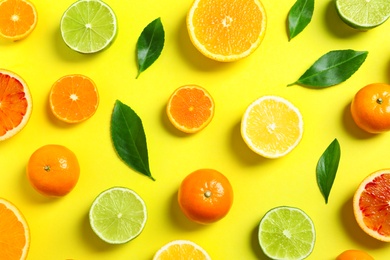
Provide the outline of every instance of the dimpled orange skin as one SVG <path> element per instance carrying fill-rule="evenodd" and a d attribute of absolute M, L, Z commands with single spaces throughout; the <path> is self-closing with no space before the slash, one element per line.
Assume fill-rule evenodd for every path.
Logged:
<path fill-rule="evenodd" d="M 233 198 L 233 189 L 228 179 L 221 173 L 212 169 L 200 169 L 189 174 L 182 182 L 178 192 L 178 202 L 181 209 L 188 219 L 200 224 L 210 224 L 219 220 L 226 216 L 232 206 Z"/>
<path fill-rule="evenodd" d="M 41 147 L 32 154 L 28 162 L 27 169 L 27 177 L 32 186 L 40 193 L 47 196 L 59 197 L 68 194 L 75 186 L 78 181 L 80 173 L 80 167 L 77 159 L 74 153 L 66 147 L 59 145 L 50 144 Z"/>
<path fill-rule="evenodd" d="M 356 250 L 346 250 L 338 256 L 337 256 L 336 260 L 374 260 L 374 258 L 365 252 L 364 251 Z"/>
<path fill-rule="evenodd" d="M 351 111 L 352 117 L 356 124 L 362 129 L 369 133 L 375 134 L 385 132 L 390 130 L 390 85 L 382 83 L 374 83 L 366 86 L 359 90 L 354 97 L 351 104 Z"/>

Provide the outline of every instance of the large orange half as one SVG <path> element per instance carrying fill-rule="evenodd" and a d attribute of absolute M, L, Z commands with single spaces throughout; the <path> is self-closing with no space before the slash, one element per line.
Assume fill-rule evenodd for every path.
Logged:
<path fill-rule="evenodd" d="M 14 41 L 22 39 L 26 37 L 35 29 L 37 22 L 37 12 L 35 6 L 30 1 L 26 0 L 0 0 L 0 36 Z"/>
<path fill-rule="evenodd" d="M 260 45 L 265 35 L 267 21 L 265 9 L 262 3 L 258 0 L 194 0 L 187 16 L 187 27 L 190 39 L 196 48 L 207 57 L 217 61 L 228 62 L 241 59 L 253 53 Z"/>
<path fill-rule="evenodd" d="M 0 198 L 0 260 L 19 260 L 26 259 L 28 252 L 30 244 L 30 237 L 29 228 L 27 223 L 24 217 L 17 207 L 12 203 L 7 200 Z"/>
<path fill-rule="evenodd" d="M 32 110 L 32 98 L 28 86 L 22 78 L 16 74 L 10 71 L 0 69 L 0 141 L 10 138 L 23 129 L 30 117 Z"/>

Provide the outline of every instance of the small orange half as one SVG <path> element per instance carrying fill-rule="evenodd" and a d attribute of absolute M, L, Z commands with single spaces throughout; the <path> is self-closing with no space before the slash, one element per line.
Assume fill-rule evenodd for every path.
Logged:
<path fill-rule="evenodd" d="M 390 242 L 390 169 L 381 169 L 369 175 L 363 180 L 354 194 L 353 203 L 353 208 L 355 217 L 358 224 L 365 233 L 381 241 Z"/>
<path fill-rule="evenodd" d="M 32 98 L 28 87 L 26 83 L 19 75 L 7 70 L 0 69 L 0 141 L 10 138 L 22 130 L 29 120 L 32 110 Z"/>
<path fill-rule="evenodd" d="M 186 133 L 195 133 L 206 127 L 212 120 L 214 113 L 214 101 L 210 94 L 202 87 L 195 85 L 187 85 L 177 88 L 169 99 L 166 111 L 169 119 L 176 128 Z"/>
<path fill-rule="evenodd" d="M 26 259 L 28 254 L 30 243 L 30 233 L 29 228 L 27 222 L 25 218 L 20 211 L 14 204 L 7 200 L 0 198 L 0 259 L 5 260 Z"/>
<path fill-rule="evenodd" d="M 51 89 L 49 98 L 51 110 L 56 117 L 61 120 L 68 123 L 79 123 L 91 117 L 96 112 L 99 102 L 99 96 L 97 88 L 94 82 L 89 78 L 82 75 L 75 74 L 73 75 L 68 75 L 61 78 L 55 82 Z"/>
<path fill-rule="evenodd" d="M 31 1 L 25 0 L 0 0 L 0 36 L 14 41 L 22 39 L 28 36 L 35 28 L 37 24 L 37 12 L 35 7 Z"/>
<path fill-rule="evenodd" d="M 260 45 L 265 35 L 267 20 L 265 9 L 262 3 L 258 0 L 194 0 L 187 16 L 187 27 L 190 39 L 196 48 L 207 57 L 217 61 L 225 62 L 229 62 L 241 59 L 253 53 Z"/>
<path fill-rule="evenodd" d="M 175 240 L 168 243 L 159 249 L 154 256 L 152 260 L 168 260 L 177 259 L 177 260 L 181 259 L 202 260 L 211 260 L 211 259 L 207 252 L 201 247 L 197 244 L 191 241 L 187 240 Z"/>

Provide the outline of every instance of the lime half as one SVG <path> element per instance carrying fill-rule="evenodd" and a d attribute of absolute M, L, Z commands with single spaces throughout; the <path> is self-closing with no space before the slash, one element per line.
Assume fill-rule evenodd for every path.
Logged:
<path fill-rule="evenodd" d="M 147 212 L 145 204 L 141 197 L 136 193 L 128 188 L 120 187 L 113 187 L 103 192 L 94 200 L 90 209 L 89 216 L 90 224 L 94 232 L 104 241 L 111 244 L 123 244 L 137 237 L 143 231 L 147 218 Z"/>
<path fill-rule="evenodd" d="M 340 17 L 345 23 L 353 28 L 363 30 L 367 30 L 373 28 L 382 24 L 389 18 L 390 14 L 390 0 L 335 0 L 337 11 Z"/>
<path fill-rule="evenodd" d="M 102 50 L 109 46 L 116 36 L 117 30 L 117 20 L 112 8 L 100 0 L 78 0 L 69 7 L 62 16 L 60 28 L 63 40 L 72 49 L 81 53 L 94 53 Z"/>
<path fill-rule="evenodd" d="M 297 208 L 283 206 L 272 209 L 266 213 L 260 222 L 258 237 L 260 246 L 265 254 L 272 259 L 284 259 L 295 260 L 307 258 L 313 250 L 316 236 L 313 222 L 305 212 Z"/>

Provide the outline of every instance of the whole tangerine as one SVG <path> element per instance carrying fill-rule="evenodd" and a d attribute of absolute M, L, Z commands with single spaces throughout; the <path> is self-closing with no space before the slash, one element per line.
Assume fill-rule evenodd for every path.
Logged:
<path fill-rule="evenodd" d="M 40 193 L 47 196 L 63 196 L 69 193 L 75 186 L 78 181 L 80 173 L 80 167 L 76 155 L 70 150 L 64 146 L 60 145 L 50 144 L 49 145 L 45 145 L 36 150 L 31 156 L 27 165 L 27 177 L 32 186 Z"/>
<path fill-rule="evenodd" d="M 363 251 L 359 250 L 354 250 L 350 249 L 352 250 L 347 250 L 343 252 L 339 255 L 337 256 L 336 260 L 374 260 L 374 258 L 367 253 Z"/>
<path fill-rule="evenodd" d="M 390 85 L 383 83 L 374 83 L 365 86 L 358 91 L 354 97 L 351 104 L 351 111 L 352 117 L 356 124 L 362 129 L 369 133 L 380 133 L 385 132 L 390 130 Z"/>
<path fill-rule="evenodd" d="M 200 169 L 191 173 L 185 177 L 180 186 L 178 193 L 178 202 L 181 209 L 187 218 L 197 223 L 204 224 L 210 224 L 219 220 L 226 216 L 232 206 L 233 200 L 233 189 L 228 179 L 221 173 L 213 169 Z"/>

